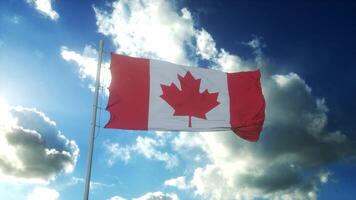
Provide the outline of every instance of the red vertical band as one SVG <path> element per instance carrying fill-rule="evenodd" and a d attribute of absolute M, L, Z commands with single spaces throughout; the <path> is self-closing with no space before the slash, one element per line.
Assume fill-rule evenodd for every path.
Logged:
<path fill-rule="evenodd" d="M 238 135 L 243 138 L 247 140 L 255 142 L 259 139 L 259 136 L 262 129 L 265 117 L 265 101 L 262 92 L 260 81 L 260 77 L 261 75 L 259 69 L 258 71 L 231 73 L 227 73 L 228 82 L 228 86 L 230 101 L 230 122 L 232 130 Z"/>
<path fill-rule="evenodd" d="M 129 57 L 115 54 L 112 54 L 111 59 L 111 66 L 110 66 L 112 78 L 109 90 L 110 94 L 108 104 L 106 109 L 110 112 L 110 119 L 105 127 L 108 128 L 129 129 L 134 130 L 148 130 L 149 102 L 149 87 L 150 83 L 149 74 L 149 60 Z"/>

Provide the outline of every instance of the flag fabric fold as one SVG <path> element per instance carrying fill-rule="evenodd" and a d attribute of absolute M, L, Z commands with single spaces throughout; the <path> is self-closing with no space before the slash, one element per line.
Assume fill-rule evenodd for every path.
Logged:
<path fill-rule="evenodd" d="M 265 115 L 265 103 L 260 82 L 260 70 L 246 72 L 226 73 L 216 70 L 178 65 L 163 61 L 130 57 L 116 54 L 112 54 L 110 67 L 112 78 L 109 88 L 109 98 L 107 109 L 111 116 L 105 128 L 112 128 L 132 130 L 190 131 L 221 131 L 232 130 L 241 137 L 249 141 L 257 141 L 263 126 Z"/>

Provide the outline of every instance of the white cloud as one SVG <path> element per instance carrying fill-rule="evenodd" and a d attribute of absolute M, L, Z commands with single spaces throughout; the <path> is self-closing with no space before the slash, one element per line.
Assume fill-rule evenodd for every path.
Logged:
<path fill-rule="evenodd" d="M 3 101 L 0 101 L 0 177 L 5 178 L 13 178 L 22 181 L 31 181 L 46 182 L 55 178 L 57 174 L 62 172 L 69 173 L 73 171 L 79 154 L 79 149 L 75 142 L 66 138 L 57 128 L 55 122 L 50 119 L 43 113 L 32 108 L 14 107 L 7 106 Z"/>
<path fill-rule="evenodd" d="M 239 56 L 235 55 L 234 55 L 223 49 L 222 48 L 216 58 L 212 58 L 214 59 L 211 61 L 215 62 L 216 65 L 218 69 L 220 69 L 225 72 L 231 72 L 242 71 L 251 70 L 251 68 L 243 62 L 243 61 Z"/>
<path fill-rule="evenodd" d="M 185 190 L 190 188 L 190 187 L 186 182 L 186 178 L 183 176 L 179 176 L 181 177 L 178 177 L 171 179 L 165 181 L 164 184 L 166 186 L 176 187 L 177 188 L 181 190 Z"/>
<path fill-rule="evenodd" d="M 117 52 L 131 56 L 155 58 L 181 64 L 186 64 L 195 65 L 197 56 L 214 62 L 218 67 L 224 71 L 231 72 L 232 70 L 239 71 L 248 69 L 239 57 L 231 54 L 227 51 L 223 49 L 218 50 L 214 41 L 210 34 L 204 29 L 199 30 L 195 28 L 195 24 L 190 12 L 187 8 L 176 10 L 173 4 L 164 0 L 148 0 L 143 2 L 138 0 L 130 1 L 125 0 L 123 1 L 115 1 L 112 5 L 113 11 L 110 12 L 94 7 L 96 13 L 97 23 L 99 31 L 105 35 L 110 37 L 117 48 Z"/>
<path fill-rule="evenodd" d="M 122 146 L 118 143 L 116 143 L 104 142 L 104 147 L 109 155 L 109 157 L 107 161 L 108 165 L 111 166 L 115 164 L 118 160 L 123 160 L 126 164 L 131 157 L 131 153 L 132 149 L 128 146 L 120 147 Z"/>
<path fill-rule="evenodd" d="M 308 93 L 311 93 L 311 88 L 306 84 L 304 80 L 299 77 L 296 73 L 290 72 L 292 73 L 290 73 L 286 75 L 273 75 L 272 77 L 278 85 L 278 86 L 282 88 L 287 87 L 296 82 L 300 82 L 301 85 L 304 85 L 305 89 Z"/>
<path fill-rule="evenodd" d="M 54 0 L 26 0 L 27 3 L 35 7 L 35 9 L 45 16 L 46 16 L 53 20 L 57 20 L 59 18 L 59 14 L 53 9 L 53 4 Z"/>
<path fill-rule="evenodd" d="M 175 156 L 170 154 L 166 152 L 162 152 L 158 150 L 157 151 L 157 147 L 162 146 L 164 145 L 158 142 L 158 141 L 148 137 L 141 137 L 139 136 L 136 140 L 136 144 L 134 148 L 135 151 L 140 154 L 144 155 L 147 159 L 156 160 L 162 161 L 166 163 L 167 168 L 171 168 L 177 166 L 178 164 L 178 160 Z"/>
<path fill-rule="evenodd" d="M 114 184 L 108 184 L 100 182 L 94 181 L 90 181 L 90 190 L 94 190 L 96 189 L 103 188 L 114 187 Z M 70 186 L 75 185 L 81 183 L 79 184 L 83 184 L 85 183 L 85 179 L 76 177 L 71 177 L 71 178 L 67 185 Z"/>
<path fill-rule="evenodd" d="M 219 69 L 225 72 L 229 72 L 244 71 L 248 70 L 253 69 L 249 64 L 245 62 L 238 56 L 230 53 L 222 48 L 218 50 L 216 47 L 216 43 L 212 37 L 205 29 L 201 29 L 196 31 L 196 54 L 202 59 L 210 61 L 213 65 L 212 68 Z"/>
<path fill-rule="evenodd" d="M 114 196 L 109 199 L 107 200 L 127 200 L 125 198 L 118 196 Z"/>
<path fill-rule="evenodd" d="M 249 190 L 237 188 L 235 190 L 233 184 L 230 179 L 222 174 L 225 173 L 226 175 L 228 169 L 221 170 L 218 166 L 214 165 L 207 165 L 203 168 L 196 168 L 194 172 L 193 178 L 191 182 L 195 189 L 195 194 L 200 196 L 206 199 L 218 200 L 233 199 L 252 199 L 250 195 L 251 195 Z"/>
<path fill-rule="evenodd" d="M 95 50 L 91 45 L 86 45 L 82 53 L 81 54 L 74 51 L 70 50 L 66 47 L 65 46 L 61 47 L 61 55 L 64 60 L 69 61 L 76 63 L 79 69 L 79 73 L 82 80 L 88 78 L 93 81 L 94 81 L 96 77 L 97 67 L 97 59 L 98 57 L 96 48 Z M 111 81 L 111 75 L 109 69 L 109 65 L 107 62 L 103 62 L 101 68 L 101 85 L 106 88 L 108 88 Z M 93 88 L 93 85 L 90 85 L 89 88 Z M 108 94 L 108 90 L 105 90 L 107 95 Z"/>
<path fill-rule="evenodd" d="M 147 193 L 144 195 L 140 197 L 134 198 L 131 199 L 133 200 L 179 200 L 178 196 L 176 194 L 170 193 L 166 193 L 166 194 L 159 191 L 157 192 L 151 192 Z"/>
<path fill-rule="evenodd" d="M 132 200 L 179 200 L 177 194 L 171 193 L 163 193 L 160 191 L 156 191 L 158 192 L 149 192 L 140 197 L 132 198 Z M 116 195 L 106 200 L 125 200 L 127 199 Z"/>
<path fill-rule="evenodd" d="M 192 45 L 195 33 L 193 26 L 193 20 L 188 9 L 184 8 L 177 12 L 174 6 L 170 2 L 163 0 L 148 0 L 144 1 L 132 0 L 124 0 L 120 1 L 116 1 L 112 3 L 112 12 L 108 12 L 99 8 L 94 7 L 99 31 L 105 35 L 110 37 L 117 48 L 116 52 L 132 56 L 146 57 L 160 59 L 176 63 L 185 64 L 192 64 L 191 60 L 188 55 L 186 49 Z"/>
<path fill-rule="evenodd" d="M 319 173 L 319 178 L 321 183 L 324 184 L 328 183 L 331 173 L 327 171 L 324 171 Z"/>
<path fill-rule="evenodd" d="M 212 37 L 206 30 L 202 29 L 201 31 L 197 31 L 196 35 L 197 49 L 197 54 L 201 56 L 204 59 L 209 60 L 216 57 L 218 52 L 217 51 L 215 42 Z"/>
<path fill-rule="evenodd" d="M 28 195 L 26 200 L 57 200 L 59 198 L 60 194 L 55 190 L 50 188 L 42 187 L 35 187 L 32 192 Z"/>
<path fill-rule="evenodd" d="M 103 143 L 104 148 L 109 156 L 107 162 L 109 166 L 113 165 L 119 160 L 125 161 L 127 163 L 134 153 L 140 155 L 144 156 L 146 159 L 153 160 L 161 161 L 165 163 L 167 168 L 171 168 L 178 165 L 178 160 L 175 155 L 160 151 L 159 149 L 167 145 L 162 141 L 148 137 L 144 137 L 138 136 L 134 145 L 121 146 L 119 143 L 111 143 L 107 141 Z"/>
<path fill-rule="evenodd" d="M 94 48 L 89 45 L 86 45 L 84 49 L 82 54 L 79 54 L 75 52 L 70 50 L 66 47 L 65 46 L 61 47 L 61 55 L 64 60 L 68 61 L 72 61 L 76 63 L 79 67 L 80 73 L 81 78 L 86 78 L 88 77 L 94 80 L 96 76 L 97 60 L 97 52 Z"/>
<path fill-rule="evenodd" d="M 94 7 L 99 32 L 111 38 L 116 48 L 116 52 L 127 55 L 137 57 L 143 57 L 163 60 L 175 63 L 193 66 L 196 65 L 198 57 L 206 60 L 210 60 L 214 68 L 220 69 L 226 72 L 245 71 L 250 69 L 250 65 L 242 60 L 239 56 L 230 53 L 224 49 L 217 49 L 215 42 L 210 34 L 204 29 L 199 30 L 195 28 L 195 24 L 190 12 L 186 7 L 179 10 L 170 2 L 163 0 L 148 0 L 144 1 L 134 0 L 123 0 L 121 1 L 114 1 L 111 6 L 112 12 L 107 12 L 106 10 Z M 97 53 L 90 45 L 86 45 L 83 53 L 78 53 L 64 46 L 61 49 L 62 58 L 67 61 L 74 61 L 79 67 L 81 79 L 88 77 L 93 81 L 95 78 Z M 111 75 L 109 71 L 108 63 L 105 63 L 103 68 L 104 80 L 103 86 L 108 87 L 111 80 Z M 91 84 L 90 88 L 94 88 Z"/>
<path fill-rule="evenodd" d="M 266 45 L 263 41 L 262 37 L 257 37 L 259 36 L 254 35 L 252 40 L 244 44 L 248 46 L 252 49 L 254 54 L 255 54 L 255 62 L 259 68 L 264 67 L 265 60 L 266 58 L 264 57 L 262 49 L 266 47 Z"/>

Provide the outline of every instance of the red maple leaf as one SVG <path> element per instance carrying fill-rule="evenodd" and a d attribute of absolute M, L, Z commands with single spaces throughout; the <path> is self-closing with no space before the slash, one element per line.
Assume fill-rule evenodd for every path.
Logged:
<path fill-rule="evenodd" d="M 161 86 L 163 93 L 160 97 L 168 103 L 175 111 L 173 115 L 176 116 L 189 116 L 189 127 L 192 127 L 191 118 L 192 116 L 206 120 L 206 113 L 213 109 L 215 107 L 221 103 L 217 101 L 218 92 L 214 93 L 209 93 L 207 89 L 201 93 L 199 91 L 200 87 L 201 79 L 195 79 L 189 71 L 188 71 L 184 77 L 177 75 L 181 86 L 181 90 L 179 90 L 175 84 L 171 82 L 170 86 L 165 85 L 161 84 Z"/>

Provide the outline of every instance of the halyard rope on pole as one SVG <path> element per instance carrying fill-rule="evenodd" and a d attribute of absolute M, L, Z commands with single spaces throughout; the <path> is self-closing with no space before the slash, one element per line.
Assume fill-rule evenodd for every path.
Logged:
<path fill-rule="evenodd" d="M 85 183 L 84 200 L 88 200 L 89 198 L 90 185 L 91 173 L 91 169 L 93 153 L 94 143 L 95 130 L 96 126 L 96 122 L 97 108 L 99 91 L 100 81 L 100 76 L 102 59 L 104 43 L 103 40 L 100 40 L 99 46 L 98 61 L 96 79 L 95 88 L 95 92 L 93 100 L 93 105 L 92 120 L 91 125 L 90 140 L 88 150 L 87 168 L 86 175 Z"/>
<path fill-rule="evenodd" d="M 103 99 L 102 94 L 105 93 L 105 87 L 101 86 L 99 86 L 99 98 L 98 96 L 99 100 L 98 99 L 99 106 L 98 104 L 97 109 L 99 109 L 99 117 L 97 125 L 98 129 L 98 130 L 94 136 L 94 140 L 95 139 L 99 136 L 101 129 L 101 128 L 105 127 L 101 124 L 101 120 L 103 108 L 105 110 L 102 105 L 103 101 Z M 100 83 L 104 83 L 105 79 L 105 74 L 106 73 L 102 74 L 101 78 Z"/>

